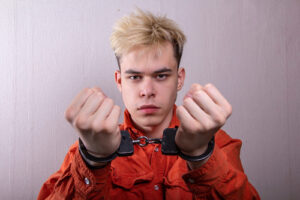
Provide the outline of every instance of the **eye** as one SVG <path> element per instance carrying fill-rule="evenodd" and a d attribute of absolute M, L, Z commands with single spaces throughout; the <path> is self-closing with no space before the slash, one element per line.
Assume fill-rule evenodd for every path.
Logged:
<path fill-rule="evenodd" d="M 136 75 L 129 76 L 129 79 L 134 80 L 140 80 L 141 78 L 141 76 L 137 75 Z"/>
<path fill-rule="evenodd" d="M 166 74 L 159 74 L 155 77 L 159 80 L 165 80 L 166 79 L 168 75 Z"/>

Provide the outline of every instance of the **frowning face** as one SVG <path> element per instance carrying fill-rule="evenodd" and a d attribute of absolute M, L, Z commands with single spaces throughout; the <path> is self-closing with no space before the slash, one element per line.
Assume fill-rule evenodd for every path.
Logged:
<path fill-rule="evenodd" d="M 123 101 L 130 114 L 133 121 L 139 128 L 158 126 L 167 120 L 170 121 L 172 117 L 172 109 L 176 99 L 177 93 L 183 86 L 185 76 L 185 72 L 183 68 L 177 68 L 177 63 L 175 58 L 172 44 L 166 41 L 162 46 L 158 47 L 140 46 L 134 48 L 126 54 L 121 56 L 120 65 L 121 70 L 115 72 L 115 79 L 119 89 L 122 94 Z"/>

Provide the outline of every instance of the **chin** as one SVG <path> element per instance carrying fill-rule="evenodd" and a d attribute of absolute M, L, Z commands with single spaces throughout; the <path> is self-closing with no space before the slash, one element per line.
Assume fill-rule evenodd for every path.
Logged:
<path fill-rule="evenodd" d="M 155 126 L 159 124 L 163 121 L 161 116 L 151 116 L 150 115 L 146 116 L 140 117 L 139 123 L 143 126 Z"/>

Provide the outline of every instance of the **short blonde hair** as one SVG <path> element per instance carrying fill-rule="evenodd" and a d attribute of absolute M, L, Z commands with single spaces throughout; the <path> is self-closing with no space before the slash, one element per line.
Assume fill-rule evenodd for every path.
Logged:
<path fill-rule="evenodd" d="M 160 45 L 165 42 L 168 41 L 172 43 L 174 51 L 174 55 L 177 61 L 178 66 L 180 64 L 183 48 L 186 38 L 184 34 L 173 20 L 169 19 L 165 16 L 155 16 L 151 13 L 146 11 L 147 12 L 137 9 L 136 11 L 127 16 L 122 17 L 115 25 L 112 33 L 110 39 L 112 48 L 117 58 L 118 63 L 120 68 L 120 59 L 123 54 L 125 54 L 134 47 L 142 45 L 148 46 L 155 45 Z"/>

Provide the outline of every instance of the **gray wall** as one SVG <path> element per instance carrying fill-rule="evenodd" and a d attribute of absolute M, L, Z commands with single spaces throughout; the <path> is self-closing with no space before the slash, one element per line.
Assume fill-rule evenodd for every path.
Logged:
<path fill-rule="evenodd" d="M 113 24 L 117 19 L 133 10 L 135 6 L 158 13 L 166 14 L 181 26 L 188 38 L 183 57 L 182 66 L 186 67 L 187 79 L 185 86 L 179 96 L 177 103 L 181 105 L 182 97 L 192 83 L 196 82 L 202 84 L 212 82 L 217 86 L 233 105 L 234 112 L 224 128 L 231 136 L 244 140 L 241 157 L 249 179 L 257 189 L 263 199 L 299 199 L 300 177 L 300 164 L 298 146 L 300 142 L 300 113 L 299 109 L 300 105 L 300 0 L 242 0 L 189 0 L 132 1 L 76 0 L 0 0 L 0 132 L 0 199 L 35 199 L 43 182 L 58 169 L 69 147 L 77 138 L 76 133 L 63 118 L 64 111 L 74 96 L 84 87 L 99 86 L 121 106 L 122 101 L 113 81 L 113 73 L 116 68 L 116 62 L 109 44 L 109 37 Z"/>

